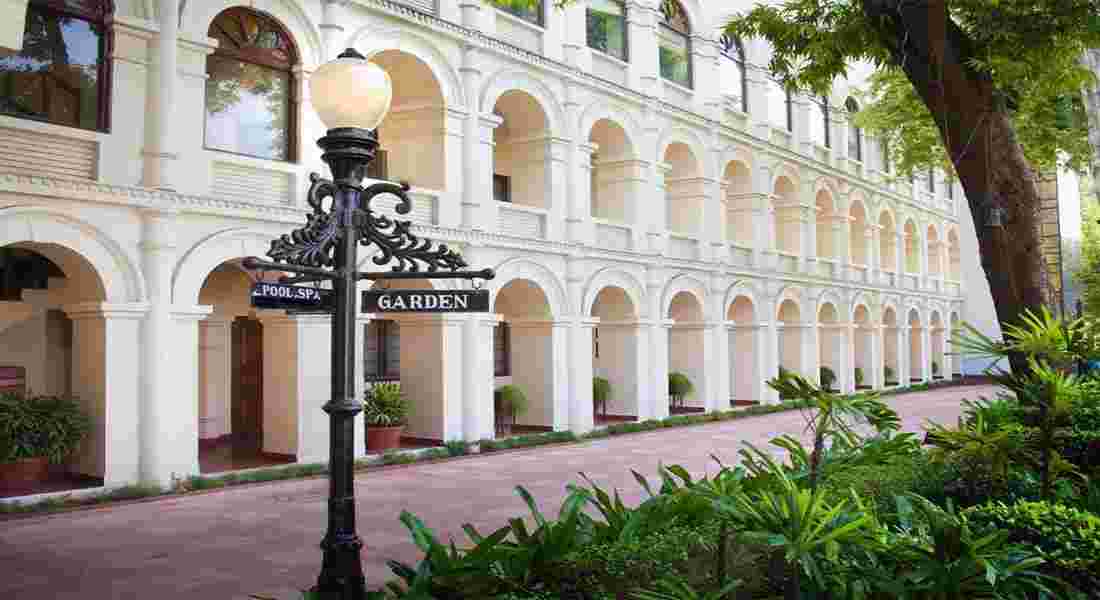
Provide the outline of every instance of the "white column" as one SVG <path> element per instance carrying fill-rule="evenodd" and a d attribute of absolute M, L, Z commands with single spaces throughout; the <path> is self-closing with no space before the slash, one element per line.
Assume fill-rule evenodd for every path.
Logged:
<path fill-rule="evenodd" d="M 651 384 L 653 392 L 648 418 L 661 419 L 669 416 L 668 376 L 669 372 L 669 339 L 674 322 L 670 320 L 658 319 L 651 324 L 649 342 L 651 350 L 649 354 L 650 360 Z"/>
<path fill-rule="evenodd" d="M 463 204 L 467 179 L 473 176 L 457 166 L 464 164 L 466 148 L 466 126 L 470 119 L 468 113 L 461 109 L 447 107 L 444 111 L 443 142 L 444 146 L 443 152 L 446 164 L 445 171 L 445 189 L 436 207 L 438 226 L 445 228 L 459 228 L 462 224 L 463 214 Z"/>
<path fill-rule="evenodd" d="M 759 398 L 762 404 L 774 404 L 779 402 L 778 393 L 766 384 L 767 380 L 777 377 L 779 372 L 781 345 L 780 338 L 782 331 L 776 318 L 776 307 L 773 301 L 761 301 L 761 305 L 758 310 L 760 315 L 767 315 L 771 318 L 761 320 L 759 324 L 758 346 L 761 350 L 759 366 L 760 380 L 760 391 Z"/>
<path fill-rule="evenodd" d="M 882 388 L 884 383 L 883 371 L 884 355 L 883 344 L 884 340 L 883 333 L 883 329 L 881 325 L 869 325 L 867 332 L 870 349 L 870 362 L 867 375 L 868 379 L 867 383 L 875 390 Z"/>
<path fill-rule="evenodd" d="M 593 367 L 592 369 L 593 330 L 598 323 L 598 319 L 578 318 L 570 325 L 568 334 L 570 351 L 569 360 L 570 389 L 569 428 L 578 435 L 591 431 L 594 427 L 592 391 Z"/>
<path fill-rule="evenodd" d="M 657 253 L 665 253 L 668 247 L 669 211 L 669 204 L 666 179 L 671 169 L 671 165 L 661 162 L 655 164 L 653 170 L 653 191 L 654 198 L 651 204 L 649 232 L 650 242 L 650 250 Z"/>
<path fill-rule="evenodd" d="M 488 176 L 484 171 L 491 169 L 492 159 L 491 147 L 487 156 L 483 148 L 483 134 L 481 130 L 481 113 L 477 98 L 480 90 L 481 74 L 478 50 L 473 46 L 466 46 L 463 51 L 461 73 L 465 94 L 468 99 L 467 115 L 464 123 L 461 165 L 464 172 L 461 207 L 461 224 L 464 229 L 474 229 L 483 225 L 479 222 L 481 205 L 491 196 L 491 172 Z M 470 10 L 474 11 L 475 17 L 480 7 L 480 3 L 473 0 L 466 0 L 463 6 L 464 20 Z"/>
<path fill-rule="evenodd" d="M 477 30 L 481 29 L 482 11 L 482 2 L 479 0 L 459 0 L 458 4 L 459 8 L 462 25 L 467 28 Z M 476 96 L 466 96 L 469 98 L 476 98 Z"/>
<path fill-rule="evenodd" d="M 911 347 L 910 336 L 912 332 L 911 328 L 907 325 L 899 325 L 898 384 L 902 387 L 910 385 L 912 377 L 911 362 Z"/>
<path fill-rule="evenodd" d="M 144 304 L 116 304 L 86 303 L 63 306 L 65 313 L 73 322 L 71 388 L 75 396 L 84 407 L 92 421 L 92 430 L 75 453 L 77 462 L 75 468 L 79 473 L 102 478 L 107 487 L 136 483 L 140 478 L 140 435 L 141 395 L 139 373 L 133 366 L 140 361 L 140 323 L 149 307 Z"/>
<path fill-rule="evenodd" d="M 572 179 L 573 191 L 571 197 L 569 219 L 570 241 L 583 244 L 593 244 L 595 239 L 592 217 L 593 212 L 592 199 L 592 157 L 599 147 L 593 143 L 581 143 L 576 145 L 574 155 L 576 166 Z"/>
<path fill-rule="evenodd" d="M 551 341 L 552 367 L 553 405 L 552 426 L 554 431 L 562 431 L 570 429 L 571 415 L 570 416 L 571 402 L 570 375 L 568 371 L 568 363 L 570 351 L 569 338 L 571 325 L 569 321 L 558 320 L 551 323 Z"/>
<path fill-rule="evenodd" d="M 494 327 L 499 323 L 500 315 L 469 315 L 463 326 L 463 351 L 462 358 L 464 379 L 462 404 L 463 418 L 462 437 L 467 443 L 495 437 L 494 407 L 493 400 L 494 372 L 493 339 Z"/>
<path fill-rule="evenodd" d="M 492 178 L 494 174 L 495 164 L 494 149 L 495 145 L 493 131 L 503 123 L 503 118 L 493 114 L 482 114 L 479 118 L 477 130 L 475 134 L 477 143 L 474 158 L 471 162 L 467 176 L 476 181 L 475 203 L 481 205 L 472 207 L 473 229 L 494 233 L 499 229 L 497 203 L 493 196 Z"/>
<path fill-rule="evenodd" d="M 658 42 L 655 26 L 657 15 L 656 9 L 647 3 L 643 4 L 639 1 L 630 1 L 627 8 L 628 31 L 627 40 L 630 58 L 629 87 L 648 95 L 655 95 L 659 73 Z"/>
<path fill-rule="evenodd" d="M 151 188 L 174 189 L 176 185 L 174 162 L 178 159 L 175 146 L 176 114 L 178 67 L 179 0 L 158 0 L 159 31 L 156 48 L 156 68 L 150 70 L 148 104 L 150 115 L 145 147 L 143 151 L 144 161 L 142 185 Z"/>
<path fill-rule="evenodd" d="M 925 326 L 920 329 L 921 355 L 921 377 L 922 381 L 927 382 L 931 381 L 931 370 L 930 366 L 931 360 L 931 330 L 930 326 Z"/>
<path fill-rule="evenodd" d="M 726 241 L 722 227 L 722 223 L 725 218 L 724 209 L 723 194 L 721 189 L 720 180 L 707 178 L 704 182 L 705 195 L 703 199 L 703 222 L 702 241 L 704 248 L 701 253 L 703 259 L 717 261 L 730 254 L 726 250 Z"/>
<path fill-rule="evenodd" d="M 565 230 L 566 218 L 569 213 L 568 162 L 570 142 L 564 138 L 547 137 L 544 153 L 546 194 L 549 199 L 548 213 L 546 224 L 546 239 L 556 241 L 566 241 L 568 238 Z"/>
<path fill-rule="evenodd" d="M 339 46 L 344 40 L 344 28 L 342 24 L 347 22 L 346 7 L 350 0 L 323 0 L 322 7 L 322 20 L 319 25 L 322 35 L 324 57 L 320 57 L 323 62 L 334 59 L 343 49 Z"/>
<path fill-rule="evenodd" d="M 321 409 L 331 395 L 331 344 L 332 316 L 324 314 L 277 315 L 263 316 L 263 411 L 263 451 L 274 454 L 294 456 L 299 463 L 327 463 L 329 456 L 330 417 Z M 354 447 L 358 456 L 365 453 L 363 419 L 356 418 Z"/>
<path fill-rule="evenodd" d="M 841 347 L 840 355 L 841 359 L 838 367 L 840 371 L 838 374 L 838 386 L 842 393 L 851 393 L 855 392 L 854 372 L 855 358 L 854 354 L 855 340 L 855 333 L 854 324 L 848 322 L 837 325 L 841 338 L 839 342 Z"/>
<path fill-rule="evenodd" d="M 707 395 L 705 399 L 707 412 L 727 410 L 730 406 L 731 397 L 729 332 L 724 323 L 720 322 L 708 323 L 705 332 L 709 347 L 704 350 L 707 383 L 705 387 Z"/>
<path fill-rule="evenodd" d="M 812 105 L 811 101 L 804 95 L 797 93 L 792 93 L 792 99 L 794 118 L 794 132 L 793 136 L 796 142 L 796 147 L 798 152 L 808 157 L 815 157 L 814 147 L 815 145 L 810 134 L 810 124 Z"/>
<path fill-rule="evenodd" d="M 894 267 L 897 278 L 896 285 L 900 287 L 904 277 L 905 271 L 905 259 L 904 236 L 899 228 L 895 233 L 895 263 Z"/>

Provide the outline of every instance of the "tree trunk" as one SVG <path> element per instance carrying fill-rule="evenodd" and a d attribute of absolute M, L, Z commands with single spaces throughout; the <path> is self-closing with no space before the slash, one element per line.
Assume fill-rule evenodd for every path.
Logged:
<path fill-rule="evenodd" d="M 864 13 L 874 22 L 882 23 L 879 31 L 885 43 L 894 50 L 895 58 L 936 120 L 945 146 L 953 159 L 960 182 L 964 188 L 977 235 L 982 264 L 988 280 L 1000 324 L 1015 323 L 1025 309 L 1039 310 L 1043 303 L 1040 281 L 1041 258 L 1038 228 L 1039 195 L 1032 170 L 1017 139 L 1009 111 L 990 78 L 968 66 L 967 61 L 974 56 L 972 44 L 961 29 L 947 17 L 944 0 L 930 0 L 918 3 L 895 0 L 863 0 Z M 1000 228 L 989 223 L 991 206 L 1002 208 Z M 1019 359 L 1011 361 L 1014 369 L 1027 368 Z"/>

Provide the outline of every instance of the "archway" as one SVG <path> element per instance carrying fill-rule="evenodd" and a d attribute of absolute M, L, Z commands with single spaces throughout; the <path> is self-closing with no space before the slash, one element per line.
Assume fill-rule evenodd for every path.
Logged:
<path fill-rule="evenodd" d="M 961 252 L 957 230 L 953 228 L 948 231 L 948 279 L 954 282 L 960 281 L 961 273 Z"/>
<path fill-rule="evenodd" d="M 930 319 L 931 363 L 931 372 L 933 380 L 939 380 L 950 376 L 950 372 L 951 366 L 945 362 L 945 330 L 944 323 L 940 315 L 939 311 L 934 311 Z"/>
<path fill-rule="evenodd" d="M 596 219 L 633 225 L 641 222 L 637 200 L 643 175 L 631 141 L 623 126 L 605 117 L 594 124 L 589 135 L 589 140 L 595 148 L 591 158 L 591 216 Z"/>
<path fill-rule="evenodd" d="M 669 306 L 667 317 L 674 321 L 669 333 L 669 374 L 680 373 L 686 376 L 696 391 L 688 397 L 674 398 L 670 397 L 670 413 L 701 412 L 706 408 L 705 334 L 703 309 L 700 301 L 692 292 L 680 291 L 673 296 Z"/>
<path fill-rule="evenodd" d="M 861 304 L 856 307 L 853 317 L 854 332 L 853 349 L 854 362 L 853 375 L 856 390 L 869 389 L 876 385 L 875 369 L 873 358 L 873 349 L 874 327 L 871 321 L 870 312 L 865 305 Z"/>
<path fill-rule="evenodd" d="M 667 147 L 663 159 L 668 168 L 665 184 L 665 190 L 668 219 L 668 228 L 671 232 L 692 238 L 701 237 L 706 191 L 701 175 L 701 167 L 695 154 L 687 144 L 676 141 Z"/>
<path fill-rule="evenodd" d="M 817 192 L 815 201 L 816 223 L 816 257 L 832 261 L 837 260 L 839 253 L 837 247 L 837 236 L 834 227 L 841 217 L 835 209 L 833 198 L 829 192 L 823 189 Z"/>
<path fill-rule="evenodd" d="M 105 288 L 99 272 L 89 260 L 70 248 L 54 243 L 24 242 L 0 247 L 0 392 L 28 396 L 52 395 L 75 398 L 92 422 L 92 428 L 78 449 L 60 465 L 51 465 L 49 479 L 40 483 L 0 488 L 0 498 L 102 485 L 107 477 L 113 436 L 119 435 L 110 421 L 114 398 L 110 395 L 107 361 L 117 360 L 123 349 L 111 350 L 102 314 L 83 314 L 80 305 L 98 305 L 106 300 Z"/>
<path fill-rule="evenodd" d="M 895 222 L 891 213 L 884 210 L 880 215 L 878 224 L 880 229 L 880 246 L 879 250 L 880 264 L 880 269 L 887 272 L 893 273 L 897 271 L 897 257 L 896 248 L 897 232 Z"/>
<path fill-rule="evenodd" d="M 799 305 L 790 299 L 785 299 L 780 305 L 777 315 L 777 328 L 779 352 L 779 366 L 789 371 L 800 374 L 805 375 L 804 367 L 802 359 L 802 337 L 803 325 L 801 318 Z"/>
<path fill-rule="evenodd" d="M 214 308 L 209 316 L 198 324 L 198 454 L 200 471 L 205 473 L 226 471 L 295 461 L 299 438 L 297 393 L 265 376 L 265 365 L 268 373 L 283 369 L 287 360 L 286 347 L 265 339 L 265 327 L 261 317 L 268 319 L 278 317 L 281 311 L 253 309 L 250 302 L 250 289 L 254 279 L 240 264 L 238 259 L 221 263 L 206 276 L 199 293 L 199 303 Z M 263 272 L 262 277 L 274 280 L 277 275 Z"/>
<path fill-rule="evenodd" d="M 870 254 L 869 239 L 870 231 L 867 219 L 866 211 L 862 202 L 854 201 L 849 210 L 849 216 L 851 223 L 849 238 L 849 249 L 852 265 L 859 267 L 868 268 L 872 262 Z"/>
<path fill-rule="evenodd" d="M 776 181 L 774 189 L 773 210 L 775 221 L 775 238 L 776 249 L 781 253 L 796 257 L 801 255 L 802 249 L 802 239 L 801 226 L 802 222 L 801 209 L 798 202 L 796 185 L 787 177 L 781 176 Z"/>
<path fill-rule="evenodd" d="M 739 161 L 730 161 L 726 167 L 724 175 L 724 184 L 726 188 L 725 239 L 742 247 L 754 247 L 756 235 L 753 214 L 753 202 L 751 172 L 745 164 Z"/>
<path fill-rule="evenodd" d="M 914 308 L 909 311 L 908 318 L 909 340 L 909 383 L 918 383 L 924 381 L 924 357 L 923 346 L 924 328 L 918 311 Z"/>
<path fill-rule="evenodd" d="M 758 366 L 758 350 L 756 341 L 758 326 L 755 306 L 750 298 L 739 294 L 730 306 L 726 317 L 729 323 L 729 346 L 731 405 L 742 403 L 756 403 L 762 400 L 758 395 L 760 377 Z"/>
<path fill-rule="evenodd" d="M 836 307 L 830 302 L 826 302 L 821 305 L 818 314 L 818 363 L 820 368 L 819 377 L 826 373 L 825 368 L 832 372 L 833 378 L 830 389 L 837 391 L 842 390 L 846 374 L 842 371 L 843 359 L 841 355 L 844 350 L 844 338 Z M 820 378 L 820 384 L 825 384 L 824 378 Z"/>
<path fill-rule="evenodd" d="M 892 306 L 884 308 L 882 321 L 883 331 L 883 378 L 884 386 L 889 387 L 900 385 L 902 375 L 899 363 L 902 339 L 896 312 Z"/>
<path fill-rule="evenodd" d="M 493 187 L 494 199 L 500 203 L 544 211 L 550 209 L 552 182 L 548 175 L 547 163 L 550 159 L 550 139 L 549 123 L 546 113 L 535 97 L 523 91 L 513 90 L 501 94 L 492 111 L 503 120 L 493 133 Z M 502 213 L 501 220 L 504 233 L 523 234 L 521 223 L 529 221 L 530 217 L 512 216 L 517 221 L 509 226 L 509 217 Z"/>
<path fill-rule="evenodd" d="M 371 60 L 389 74 L 393 84 L 393 96 L 390 112 L 378 130 L 380 151 L 368 169 L 368 178 L 409 182 L 419 196 L 413 201 L 412 213 L 400 218 L 428 224 L 437 223 L 439 193 L 457 191 L 448 189 L 449 164 L 447 152 L 446 119 L 446 102 L 443 91 L 430 66 L 414 55 L 400 50 L 388 49 L 372 55 Z M 384 200 L 375 200 L 375 206 L 384 206 Z M 396 197 L 390 201 L 396 205 Z"/>
<path fill-rule="evenodd" d="M 921 242 L 918 230 L 915 224 L 912 220 L 906 220 L 903 231 L 904 253 L 904 269 L 907 274 L 919 274 L 920 270 L 920 246 Z"/>
<path fill-rule="evenodd" d="M 942 243 L 940 239 L 938 231 L 935 226 L 930 224 L 927 229 L 928 265 L 928 275 L 932 277 L 942 277 Z"/>
<path fill-rule="evenodd" d="M 643 381 L 638 367 L 642 348 L 637 308 L 625 289 L 615 286 L 606 286 L 598 292 L 592 305 L 591 316 L 599 319 L 599 324 L 593 333 L 593 375 L 607 380 L 611 387 L 610 398 L 605 405 L 595 407 L 595 420 L 597 424 L 611 421 L 636 420 L 639 416 Z"/>
<path fill-rule="evenodd" d="M 496 388 L 506 385 L 515 385 L 525 394 L 528 404 L 525 411 L 515 415 L 515 426 L 528 431 L 551 431 L 555 422 L 555 365 L 553 347 L 553 313 L 546 294 L 537 283 L 527 279 L 513 279 L 497 292 L 493 311 L 502 318 L 495 330 L 494 343 L 494 375 Z M 512 416 L 506 413 L 507 408 L 495 402 L 496 423 L 509 424 Z"/>

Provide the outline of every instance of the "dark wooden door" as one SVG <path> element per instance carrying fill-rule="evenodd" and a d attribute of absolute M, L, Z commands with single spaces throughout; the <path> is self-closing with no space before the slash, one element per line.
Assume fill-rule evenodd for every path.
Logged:
<path fill-rule="evenodd" d="M 232 422 L 232 434 L 236 447 L 261 449 L 263 436 L 263 384 L 262 326 L 258 320 L 246 318 L 238 318 L 232 324 L 232 396 L 231 400 Z"/>

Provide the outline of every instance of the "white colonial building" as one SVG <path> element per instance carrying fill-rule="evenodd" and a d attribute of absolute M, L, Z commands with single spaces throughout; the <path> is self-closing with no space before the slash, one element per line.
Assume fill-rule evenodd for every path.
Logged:
<path fill-rule="evenodd" d="M 494 436 L 494 387 L 508 381 L 524 388 L 531 404 L 520 425 L 584 432 L 604 419 L 649 419 L 669 414 L 668 373 L 684 372 L 696 386 L 687 408 L 724 410 L 735 401 L 775 402 L 764 382 L 782 367 L 814 377 L 829 366 L 844 391 L 955 376 L 961 368 L 947 352 L 951 329 L 975 311 L 992 318 L 965 199 L 939 172 L 902 183 L 891 177 L 879 145 L 848 123 L 854 95 L 842 81 L 828 98 L 789 97 L 768 77 L 766 44 L 720 37 L 722 20 L 749 0 L 583 0 L 568 8 L 503 9 L 481 0 L 1 0 L 0 81 L 0 372 L 9 386 L 78 397 L 94 417 L 95 429 L 70 469 L 104 486 L 170 479 L 237 465 L 212 456 L 228 438 L 286 460 L 326 461 L 330 317 L 252 309 L 241 257 L 266 254 L 271 239 L 303 223 L 309 172 L 325 172 L 315 142 L 324 132 L 307 95 L 310 72 L 346 47 L 353 47 L 391 74 L 394 105 L 379 131 L 383 151 L 370 176 L 412 183 L 414 231 L 460 250 L 472 268 L 494 267 L 492 313 L 361 320 L 362 382 L 398 378 L 415 407 L 406 434 L 421 441 L 478 440 Z M 594 375 L 611 381 L 613 398 L 595 415 L 591 395 Z M 470 285 L 422 281 L 412 286 Z"/>

